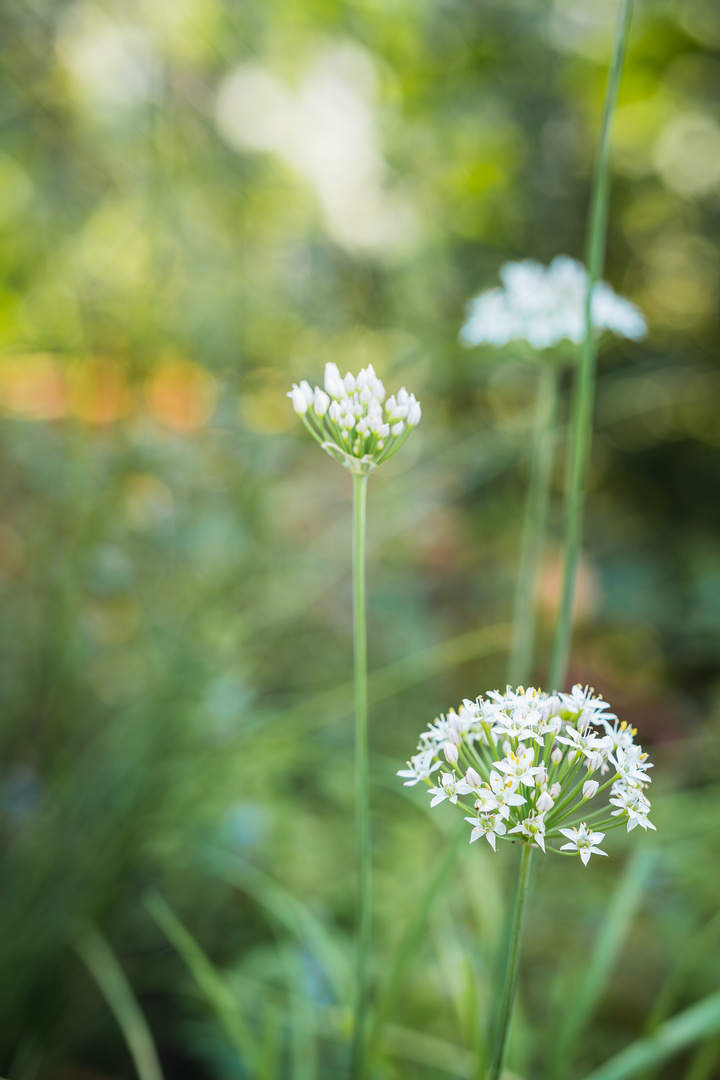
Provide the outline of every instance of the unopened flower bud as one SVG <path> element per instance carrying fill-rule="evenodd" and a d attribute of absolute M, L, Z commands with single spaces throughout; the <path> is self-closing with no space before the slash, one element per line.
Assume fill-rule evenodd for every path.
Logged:
<path fill-rule="evenodd" d="M 537 811 L 540 813 L 544 813 L 551 809 L 554 804 L 554 800 L 548 792 L 542 792 L 537 799 L 536 804 Z"/>
<path fill-rule="evenodd" d="M 421 407 L 419 402 L 415 402 L 411 407 L 408 413 L 407 422 L 409 427 L 414 427 L 420 422 L 421 416 Z"/>
<path fill-rule="evenodd" d="M 294 411 L 299 415 L 302 415 L 306 413 L 308 408 L 308 402 L 301 388 L 294 383 L 292 390 L 286 395 L 291 399 Z"/>
<path fill-rule="evenodd" d="M 447 761 L 452 764 L 456 764 L 458 759 L 458 749 L 456 745 L 451 742 L 446 741 L 443 746 L 443 751 Z"/>
<path fill-rule="evenodd" d="M 548 775 L 544 768 L 539 773 L 535 774 L 535 781 L 536 785 L 540 788 L 547 784 L 548 779 Z"/>
<path fill-rule="evenodd" d="M 482 782 L 480 776 L 474 768 L 471 765 L 466 772 L 466 780 L 469 785 L 474 788 L 478 788 Z"/>
<path fill-rule="evenodd" d="M 333 398 L 341 398 L 345 396 L 345 387 L 337 365 L 329 361 L 325 366 L 324 385 L 326 392 Z"/>
<path fill-rule="evenodd" d="M 587 800 L 592 798 L 597 792 L 599 785 L 597 781 L 593 780 L 589 780 L 584 783 L 582 790 L 583 798 Z"/>
<path fill-rule="evenodd" d="M 557 766 L 562 761 L 563 755 L 562 751 L 558 746 L 551 752 L 551 761 Z"/>
<path fill-rule="evenodd" d="M 553 799 L 557 799 L 561 792 L 561 784 L 557 781 L 550 789 L 550 794 Z"/>
<path fill-rule="evenodd" d="M 330 403 L 330 399 L 327 393 L 318 387 L 316 387 L 313 402 L 313 407 L 315 414 L 319 417 L 323 417 L 328 410 Z"/>
<path fill-rule="evenodd" d="M 302 380 L 298 387 L 301 390 L 307 402 L 308 406 L 312 405 L 314 397 L 314 392 L 307 380 Z"/>
<path fill-rule="evenodd" d="M 402 432 L 404 428 L 404 424 L 403 421 L 400 421 L 391 426 L 391 431 L 394 436 L 399 436 Z"/>
<path fill-rule="evenodd" d="M 596 753 L 589 756 L 587 760 L 587 768 L 589 772 L 595 771 L 601 767 L 604 759 L 602 754 Z"/>
<path fill-rule="evenodd" d="M 343 380 L 344 388 L 346 393 L 350 394 L 354 392 L 356 387 L 356 382 L 355 378 L 349 370 Z"/>

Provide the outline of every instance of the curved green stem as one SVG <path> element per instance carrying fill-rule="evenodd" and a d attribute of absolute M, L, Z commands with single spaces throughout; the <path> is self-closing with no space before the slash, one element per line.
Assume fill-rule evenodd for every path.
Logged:
<path fill-rule="evenodd" d="M 597 340 L 591 316 L 591 301 L 594 284 L 601 278 L 603 270 L 608 216 L 610 180 L 610 135 L 632 14 L 632 0 L 621 0 L 603 112 L 600 141 L 595 166 L 589 220 L 589 234 L 587 254 L 588 284 L 585 309 L 585 337 L 581 347 L 572 409 L 572 439 L 566 495 L 565 560 L 562 593 L 548 686 L 561 690 L 566 677 L 571 633 L 572 612 L 581 540 L 586 481 L 591 443 Z"/>
<path fill-rule="evenodd" d="M 525 506 L 521 551 L 514 605 L 513 634 L 508 670 L 508 681 L 513 687 L 527 684 L 531 676 L 537 614 L 537 580 L 544 548 L 549 504 L 557 406 L 558 368 L 551 362 L 540 361 L 535 416 L 530 458 L 530 474 Z"/>
<path fill-rule="evenodd" d="M 492 1063 L 487 1080 L 499 1080 L 501 1075 L 506 1054 L 510 1023 L 516 990 L 524 921 L 529 891 L 533 848 L 527 844 L 523 844 L 510 937 L 504 980 L 497 1025 Z"/>
<path fill-rule="evenodd" d="M 367 1066 L 367 1036 L 369 1001 L 369 961 L 371 945 L 371 844 L 370 821 L 368 722 L 366 600 L 365 572 L 367 475 L 353 474 L 354 491 L 353 514 L 353 604 L 354 626 L 354 675 L 356 726 L 355 731 L 355 781 L 357 846 L 359 862 L 357 912 L 358 920 L 355 1017 L 350 1072 L 351 1080 L 364 1080 Z"/>

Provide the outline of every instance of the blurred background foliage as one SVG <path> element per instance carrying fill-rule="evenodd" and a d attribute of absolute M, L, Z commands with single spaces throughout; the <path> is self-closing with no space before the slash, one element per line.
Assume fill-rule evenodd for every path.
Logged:
<path fill-rule="evenodd" d="M 456 338 L 468 297 L 493 285 L 504 260 L 582 254 L 589 181 L 616 7 L 612 0 L 19 0 L 0 9 L 0 692 L 3 714 L 0 755 L 0 1072 L 14 1080 L 135 1075 L 121 1028 L 74 944 L 89 922 L 101 927 L 148 1021 L 166 1077 L 341 1077 L 353 900 L 349 477 L 316 450 L 283 396 L 293 378 L 319 380 L 326 360 L 351 369 L 372 362 L 391 390 L 405 382 L 423 400 L 424 420 L 405 450 L 370 483 L 370 597 L 377 927 L 376 975 L 387 1022 L 379 1035 L 378 1078 L 471 1076 L 478 1014 L 491 1000 L 506 884 L 514 872 L 513 851 L 466 850 L 439 876 L 460 825 L 450 812 L 427 818 L 425 798 L 393 776 L 435 713 L 503 682 L 537 367 L 526 354 L 462 349 Z M 573 861 L 546 859 L 538 869 L 510 1067 L 523 1077 L 541 1076 L 565 1023 L 559 1076 L 580 1075 L 665 1015 L 717 989 L 719 824 L 720 456 L 718 329 L 720 194 L 720 9 L 710 0 L 639 0 L 617 118 L 607 279 L 644 309 L 652 330 L 642 344 L 614 343 L 601 355 L 592 471 L 570 680 L 593 684 L 636 727 L 655 758 L 654 833 L 631 846 L 614 833 L 609 862 L 584 871 Z M 257 1042 L 254 1064 L 202 995 L 145 896 L 155 888 L 215 965 Z M 587 1033 L 575 1043 L 567 1022 L 605 913 L 615 903 L 626 916 L 597 986 L 584 986 Z M 543 614 L 536 680 L 543 681 L 558 590 L 562 454 L 558 456 L 551 538 L 540 587 Z M 720 1045 L 711 1041 L 650 1075 L 701 1080 L 719 1075 Z M 438 875 L 427 918 L 417 906 L 433 875 Z M 407 964 L 387 987 L 400 941 Z"/>

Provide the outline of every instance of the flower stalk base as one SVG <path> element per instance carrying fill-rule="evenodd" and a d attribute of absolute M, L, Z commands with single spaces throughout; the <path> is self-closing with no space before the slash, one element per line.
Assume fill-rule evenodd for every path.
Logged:
<path fill-rule="evenodd" d="M 505 973 L 494 1046 L 493 1058 L 487 1080 L 500 1080 L 506 1054 L 511 1019 L 517 984 L 523 930 L 530 886 L 533 849 L 529 844 L 523 844 L 508 951 Z"/>
<path fill-rule="evenodd" d="M 353 476 L 353 602 L 354 624 L 354 676 L 356 721 L 355 736 L 355 782 L 357 847 L 359 864 L 357 909 L 358 927 L 356 969 L 356 1004 L 350 1074 L 352 1080 L 364 1080 L 367 1068 L 367 1035 L 369 1004 L 369 964 L 371 945 L 371 853 L 367 684 L 367 648 L 365 572 L 367 475 L 355 472 Z"/>

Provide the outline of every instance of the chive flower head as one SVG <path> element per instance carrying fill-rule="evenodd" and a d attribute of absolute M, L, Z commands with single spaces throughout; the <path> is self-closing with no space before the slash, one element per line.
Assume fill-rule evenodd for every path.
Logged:
<path fill-rule="evenodd" d="M 650 803 L 646 793 L 650 781 L 648 756 L 635 741 L 636 730 L 610 712 L 608 704 L 591 689 L 576 684 L 569 693 L 548 694 L 534 688 L 489 692 L 436 719 L 421 735 L 416 753 L 398 774 L 407 786 L 426 783 L 433 807 L 447 801 L 461 808 L 471 828 L 470 843 L 484 836 L 495 851 L 498 839 L 517 839 L 529 845 L 579 857 L 586 866 L 592 854 L 607 855 L 599 848 L 608 829 L 626 824 L 628 832 L 638 827 L 655 830 L 649 819 Z"/>
<path fill-rule="evenodd" d="M 343 378 L 335 362 L 325 365 L 324 387 L 312 387 L 306 380 L 294 385 L 287 395 L 291 399 L 293 407 L 315 439 L 328 454 L 353 473 L 367 474 L 398 451 L 421 418 L 421 405 L 403 386 L 395 395 L 387 398 L 385 388 L 370 364 L 356 375 L 348 372 Z"/>

